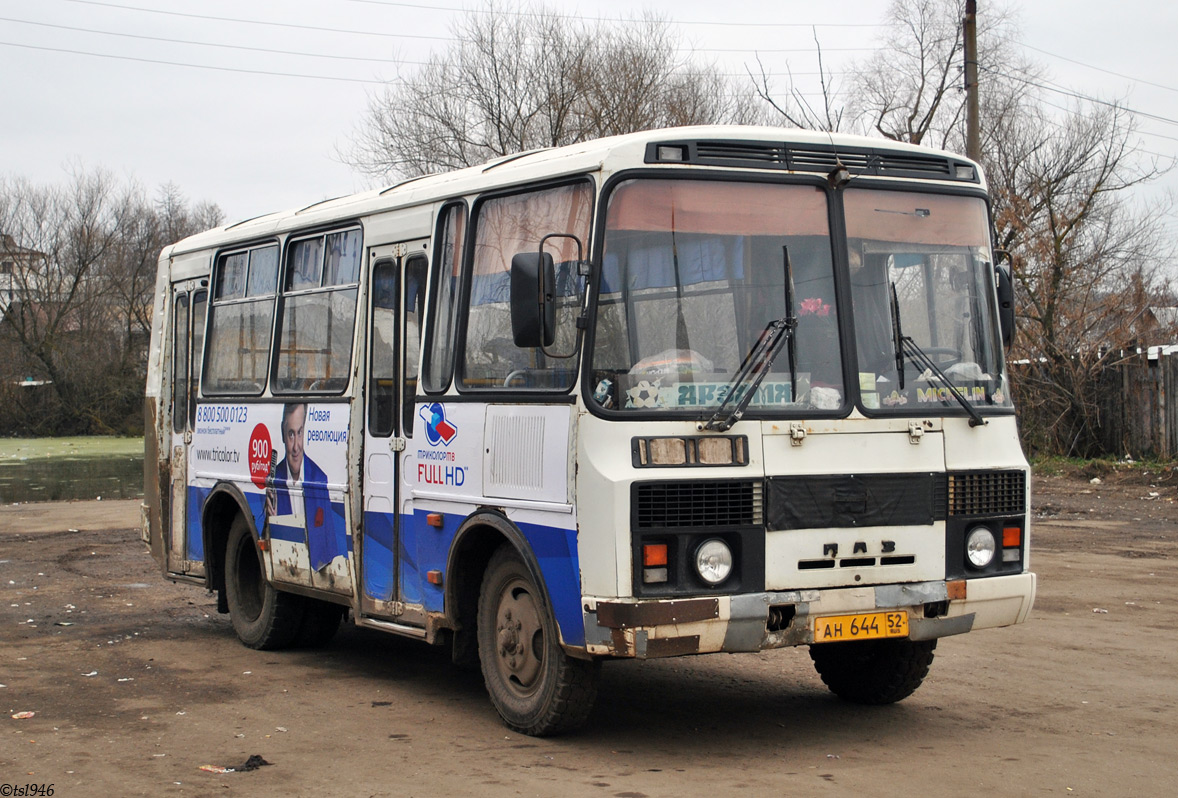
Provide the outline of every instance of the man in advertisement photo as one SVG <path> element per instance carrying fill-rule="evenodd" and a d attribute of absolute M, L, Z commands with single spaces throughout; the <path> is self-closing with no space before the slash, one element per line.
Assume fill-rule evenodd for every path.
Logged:
<path fill-rule="evenodd" d="M 320 570 L 337 556 L 346 556 L 346 542 L 342 530 L 338 529 L 329 494 L 327 474 L 305 453 L 305 428 L 308 406 L 304 403 L 288 403 L 284 407 L 281 425 L 281 434 L 286 456 L 275 467 L 273 481 L 274 490 L 266 494 L 265 511 L 272 524 L 305 529 L 311 569 Z M 296 500 L 301 493 L 302 501 Z"/>

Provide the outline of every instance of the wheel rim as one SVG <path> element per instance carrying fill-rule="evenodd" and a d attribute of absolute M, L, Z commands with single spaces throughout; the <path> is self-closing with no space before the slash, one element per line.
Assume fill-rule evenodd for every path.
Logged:
<path fill-rule="evenodd" d="M 264 602 L 264 583 L 251 536 L 242 536 L 238 547 L 236 576 L 237 590 L 243 616 L 250 621 L 254 621 L 260 616 Z"/>
<path fill-rule="evenodd" d="M 496 652 L 495 663 L 502 682 L 517 695 L 524 696 L 532 694 L 542 681 L 541 677 L 545 656 L 544 633 L 539 606 L 527 583 L 520 579 L 512 579 L 501 591 L 496 614 Z"/>

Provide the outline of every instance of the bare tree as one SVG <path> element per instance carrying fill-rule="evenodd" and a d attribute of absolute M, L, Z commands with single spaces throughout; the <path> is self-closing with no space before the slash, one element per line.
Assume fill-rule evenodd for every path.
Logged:
<path fill-rule="evenodd" d="M 771 75 L 757 54 L 756 58 L 758 69 L 755 75 L 751 69 L 747 72 L 754 85 L 754 91 L 772 110 L 768 117 L 779 124 L 783 120 L 791 127 L 832 132 L 842 129 L 845 112 L 844 101 L 841 97 L 832 76 L 826 70 L 823 62 L 821 45 L 816 28 L 812 31 L 816 47 L 818 72 L 821 89 L 822 109 L 818 109 L 806 98 L 806 94 L 800 91 L 787 64 L 787 91 L 782 98 L 775 90 Z"/>
<path fill-rule="evenodd" d="M 1033 451 L 1085 455 L 1102 453 L 1097 388 L 1102 371 L 1135 345 L 1146 308 L 1159 302 L 1163 290 L 1160 269 L 1172 260 L 1173 244 L 1162 226 L 1168 206 L 1135 202 L 1133 189 L 1160 176 L 1173 165 L 1147 159 L 1139 150 L 1133 117 L 1114 103 L 1076 101 L 1069 109 L 1055 109 L 1045 101 L 1044 69 L 1017 50 L 1014 23 L 1002 9 L 988 4 L 987 14 L 978 17 L 982 158 L 990 184 L 998 245 L 1012 252 L 1020 317 L 1013 373 L 1024 443 Z M 896 140 L 960 151 L 965 149 L 962 45 L 963 0 L 893 0 L 878 51 L 851 66 L 845 92 L 828 95 L 824 72 L 824 101 L 827 109 L 842 102 L 851 129 Z M 820 116 L 798 102 L 796 89 L 786 101 L 774 102 L 763 69 L 756 89 L 789 123 L 829 129 L 830 111 Z"/>
<path fill-rule="evenodd" d="M 895 140 L 964 152 L 964 117 L 966 104 L 962 26 L 965 10 L 965 0 L 892 0 L 880 47 L 865 60 L 852 64 L 848 93 L 848 113 L 861 131 Z M 1010 15 L 1001 5 L 987 4 L 986 14 L 978 15 L 979 65 L 985 76 L 980 88 L 980 98 L 988 113 L 1024 97 L 1043 70 L 1016 47 L 1015 25 Z"/>
<path fill-rule="evenodd" d="M 219 219 L 219 211 L 205 205 L 196 213 L 186 209 L 177 191 L 165 187 L 159 214 L 136 184 L 120 185 L 107 171 L 76 169 L 65 186 L 38 186 L 20 178 L 0 179 L 0 232 L 15 255 L 6 269 L 7 291 L 0 321 L 0 429 L 47 434 L 108 432 L 124 428 L 129 417 L 137 417 L 142 395 L 143 365 L 153 297 L 155 264 L 163 245 Z"/>
<path fill-rule="evenodd" d="M 389 84 L 383 92 L 370 98 L 368 111 L 356 130 L 350 150 L 342 155 L 354 168 L 376 177 L 409 176 L 478 164 L 495 157 L 648 128 L 689 124 L 751 121 L 757 115 L 752 91 L 729 82 L 712 66 L 680 62 L 676 57 L 677 43 L 665 20 L 650 15 L 634 26 L 592 24 L 562 16 L 542 6 L 488 6 L 463 16 L 453 32 L 458 43 L 432 58 L 417 72 Z"/>
<path fill-rule="evenodd" d="M 946 149 L 963 150 L 965 101 L 961 31 L 965 0 L 893 0 L 887 11 L 886 24 L 871 55 L 847 65 L 845 79 L 840 84 L 825 67 L 820 39 L 814 31 L 820 89 L 820 106 L 808 100 L 788 71 L 784 92 L 778 92 L 758 57 L 758 72 L 748 71 L 756 93 L 772 110 L 774 116 L 792 126 L 818 130 L 843 130 Z M 983 67 L 989 66 L 981 98 L 992 109 L 1024 96 L 1041 70 L 1013 46 L 1014 37 L 1011 17 L 1000 7 L 991 7 L 979 21 L 979 49 Z"/>
<path fill-rule="evenodd" d="M 1169 167 L 1138 153 L 1133 117 L 1115 106 L 1079 107 L 1060 121 L 1047 117 L 1040 108 L 1023 108 L 1019 115 L 1007 119 L 987 157 L 994 195 L 996 235 L 1001 246 L 1015 253 L 1015 274 L 1019 303 L 1019 338 L 1013 357 L 1025 364 L 1015 370 L 1026 442 L 1040 451 L 1083 456 L 1103 454 L 1097 386 L 1103 370 L 1137 348 L 1142 317 L 1163 293 L 1163 265 L 1172 261 L 1173 246 L 1162 227 L 1167 208 L 1159 203 L 1134 203 L 1130 190 L 1158 177 Z"/>
<path fill-rule="evenodd" d="M 961 35 L 963 3 L 932 0 L 895 0 L 888 11 L 887 47 L 879 49 L 863 63 L 855 66 L 852 79 L 853 114 L 869 129 L 887 138 L 918 144 L 924 143 L 926 135 L 935 128 L 945 132 L 955 127 L 962 114 L 964 95 L 959 89 L 962 64 Z"/>

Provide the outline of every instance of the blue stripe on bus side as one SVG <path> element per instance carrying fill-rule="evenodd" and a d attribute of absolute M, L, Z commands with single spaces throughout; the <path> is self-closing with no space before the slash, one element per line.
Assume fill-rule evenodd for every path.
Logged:
<path fill-rule="evenodd" d="M 419 565 L 418 536 L 417 531 L 418 527 L 414 514 L 402 514 L 401 519 L 401 530 L 399 554 L 399 566 L 402 601 L 408 604 L 425 604 L 424 586 L 428 584 L 423 576 L 425 572 Z"/>
<path fill-rule="evenodd" d="M 394 565 L 393 549 L 394 543 L 393 514 L 365 510 L 363 522 L 364 545 L 361 565 L 363 590 L 365 595 L 376 600 L 385 601 L 393 600 L 396 584 L 393 571 Z M 408 604 L 423 604 L 422 574 L 417 565 L 417 549 L 413 515 L 401 515 L 402 526 L 399 553 L 399 566 L 401 589 L 400 600 Z"/>
<path fill-rule="evenodd" d="M 186 559 L 199 562 L 204 560 L 203 540 L 201 516 L 204 505 L 213 489 L 188 485 L 186 514 L 187 518 L 186 541 Z M 265 524 L 265 495 L 261 493 L 243 493 L 259 535 Z M 270 538 L 275 539 L 306 544 L 307 540 L 305 528 L 272 524 L 270 528 Z M 344 503 L 332 501 L 330 506 L 336 530 L 346 530 Z M 345 534 L 347 551 L 351 553 L 354 547 L 352 537 Z"/>
<path fill-rule="evenodd" d="M 563 639 L 566 644 L 581 646 L 585 644 L 584 617 L 581 610 L 581 595 L 575 530 L 531 524 L 517 524 L 537 557 L 556 619 L 560 627 Z"/>
<path fill-rule="evenodd" d="M 405 525 L 403 547 L 407 555 L 416 554 L 416 573 L 404 568 L 402 586 L 408 591 L 411 585 L 416 586 L 421 601 L 427 611 L 441 612 L 444 608 L 444 592 L 441 586 L 429 584 L 424 577 L 429 570 L 438 570 L 445 573 L 448 556 L 456 532 L 464 517 L 447 513 L 443 515 L 444 523 L 442 529 L 428 525 L 426 517 L 430 511 L 418 509 L 414 512 L 412 524 Z"/>
<path fill-rule="evenodd" d="M 203 562 L 205 556 L 204 551 L 203 530 L 201 518 L 201 513 L 205 502 L 212 490 L 188 485 L 186 500 L 186 524 L 185 559 L 196 562 Z"/>
<path fill-rule="evenodd" d="M 269 537 L 273 540 L 279 540 L 306 545 L 306 533 L 305 528 L 271 523 L 269 527 Z"/>
<path fill-rule="evenodd" d="M 518 524 L 539 565 L 563 639 L 570 645 L 584 645 L 584 633 L 575 530 L 536 524 Z M 427 510 L 418 510 L 412 515 L 402 516 L 399 564 L 402 602 L 423 605 L 427 611 L 440 612 L 445 608 L 443 588 L 426 582 L 425 575 L 428 570 L 444 571 L 454 536 L 464 517 L 448 514 L 441 529 L 426 525 Z M 379 600 L 392 600 L 395 583 L 393 577 L 393 514 L 365 511 L 363 525 L 365 542 L 362 583 L 366 595 Z M 204 558 L 199 511 L 212 490 L 189 486 L 188 491 L 188 514 L 187 559 L 199 561 Z M 302 528 L 271 524 L 270 538 L 305 544 L 307 535 Z M 263 517 L 264 495 L 247 493 L 246 498 L 256 518 Z M 332 511 L 342 519 L 344 509 L 342 503 L 332 502 Z M 348 551 L 353 551 L 352 537 L 348 536 Z"/>
<path fill-rule="evenodd" d="M 394 515 L 387 513 L 363 511 L 363 559 L 361 563 L 363 594 L 376 600 L 387 601 L 392 600 L 395 586 L 393 575 Z"/>
<path fill-rule="evenodd" d="M 538 562 L 563 639 L 568 644 L 578 646 L 585 644 L 584 623 L 580 605 L 581 596 L 575 530 L 536 524 L 517 524 Z M 458 527 L 465 519 L 460 516 L 446 514 L 441 530 L 426 524 L 427 510 L 415 510 L 413 525 L 407 525 L 403 537 L 404 549 L 410 556 L 416 548 L 417 568 L 415 574 L 403 569 L 402 587 L 406 594 L 406 601 L 412 603 L 407 595 L 414 585 L 420 586 L 426 611 L 443 611 L 443 589 L 425 581 L 425 574 L 430 570 L 445 571 L 448 554 Z M 413 546 L 409 545 L 410 536 L 415 538 Z"/>
<path fill-rule="evenodd" d="M 349 553 L 353 551 L 353 544 L 352 537 L 346 534 L 345 513 L 344 504 L 339 502 L 330 502 L 329 506 L 332 517 L 332 524 L 330 528 L 335 537 L 331 543 L 336 546 L 342 546 L 341 537 L 346 539 L 346 549 Z M 282 540 L 307 545 L 307 532 L 304 527 L 283 525 L 271 523 L 269 527 L 269 535 L 271 539 Z M 251 511 L 253 508 L 253 495 L 247 495 L 247 500 L 251 500 Z"/>

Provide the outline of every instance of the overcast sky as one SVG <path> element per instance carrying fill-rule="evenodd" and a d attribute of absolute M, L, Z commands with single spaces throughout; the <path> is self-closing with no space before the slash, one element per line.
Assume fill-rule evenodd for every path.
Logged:
<path fill-rule="evenodd" d="M 453 20 L 466 8 L 483 7 L 467 0 L 282 0 L 0 0 L 0 175 L 24 177 L 39 183 L 63 182 L 71 165 L 105 168 L 155 189 L 174 182 L 189 199 L 217 202 L 231 221 L 369 188 L 369 179 L 352 171 L 338 157 L 382 82 L 416 69 L 414 63 L 447 46 Z M 1019 41 L 1062 88 L 1103 99 L 1121 99 L 1139 115 L 1142 149 L 1171 159 L 1178 154 L 1178 51 L 1171 40 L 1178 27 L 1178 4 L 1129 0 L 1115 2 L 1036 0 L 1017 11 Z M 680 0 L 674 4 L 549 0 L 549 7 L 593 19 L 631 18 L 647 7 L 673 21 L 685 48 L 739 76 L 758 53 L 772 71 L 784 74 L 787 64 L 801 83 L 816 70 L 811 25 L 816 25 L 828 68 L 838 73 L 854 58 L 864 58 L 878 35 L 887 3 L 840 0 L 821 2 L 727 0 L 723 3 Z M 1178 172 L 1147 194 L 1178 188 Z M 978 0 L 980 17 L 996 4 Z M 1170 228 L 1178 234 L 1178 219 L 1171 215 Z M 1054 95 L 1053 101 L 1066 106 L 1067 97 Z"/>

